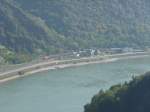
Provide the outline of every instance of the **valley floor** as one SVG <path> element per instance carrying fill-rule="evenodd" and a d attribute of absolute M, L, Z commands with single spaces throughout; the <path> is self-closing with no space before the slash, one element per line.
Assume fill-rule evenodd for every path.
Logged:
<path fill-rule="evenodd" d="M 150 53 L 148 52 L 136 52 L 134 53 L 124 53 L 120 54 L 106 55 L 102 56 L 88 57 L 78 59 L 62 60 L 49 60 L 35 64 L 22 67 L 12 70 L 6 72 L 0 73 L 0 83 L 8 81 L 14 79 L 22 77 L 36 73 L 53 69 L 59 69 L 69 67 L 80 66 L 89 64 L 100 63 L 106 63 L 111 62 L 122 59 L 136 58 L 141 57 L 150 56 Z"/>

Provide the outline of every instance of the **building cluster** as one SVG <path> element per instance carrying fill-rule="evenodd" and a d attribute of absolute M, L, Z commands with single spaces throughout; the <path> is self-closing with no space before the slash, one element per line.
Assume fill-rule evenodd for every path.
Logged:
<path fill-rule="evenodd" d="M 131 48 L 125 47 L 127 48 L 107 48 L 93 49 L 87 49 L 76 52 L 73 52 L 73 54 L 77 57 L 83 57 L 94 56 L 98 55 L 113 54 L 128 53 L 140 52 L 144 52 L 146 50 L 138 49 Z"/>
<path fill-rule="evenodd" d="M 72 59 L 76 58 L 89 57 L 93 57 L 99 55 L 113 54 L 128 53 L 140 52 L 144 52 L 145 50 L 140 49 L 128 48 L 102 48 L 98 49 L 85 49 L 76 51 L 72 51 L 65 53 L 63 53 L 55 55 L 45 56 L 44 59 L 60 59 L 58 60 L 65 59 Z"/>

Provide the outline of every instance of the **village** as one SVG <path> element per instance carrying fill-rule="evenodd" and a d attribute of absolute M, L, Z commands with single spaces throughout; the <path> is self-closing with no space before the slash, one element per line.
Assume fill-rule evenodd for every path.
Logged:
<path fill-rule="evenodd" d="M 61 53 L 56 55 L 50 55 L 42 56 L 42 59 L 45 60 L 53 59 L 56 60 L 73 59 L 77 59 L 85 57 L 92 57 L 99 56 L 112 55 L 116 54 L 131 53 L 135 53 L 146 52 L 150 51 L 150 49 L 149 48 L 143 49 L 138 49 L 126 47 L 127 48 L 108 48 L 92 49 L 86 49 L 75 51 L 69 51 L 65 53 Z"/>

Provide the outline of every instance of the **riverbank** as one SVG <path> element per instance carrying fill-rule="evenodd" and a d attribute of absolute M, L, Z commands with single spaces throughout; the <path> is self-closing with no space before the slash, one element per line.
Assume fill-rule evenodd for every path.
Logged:
<path fill-rule="evenodd" d="M 30 66 L 24 67 L 14 70 L 13 70 L 3 73 L 0 74 L 0 83 L 1 83 L 11 80 L 15 79 L 29 75 L 40 72 L 47 71 L 47 70 L 60 69 L 70 67 L 81 66 L 89 64 L 103 63 L 107 63 L 115 61 L 124 59 L 137 58 L 150 56 L 150 53 L 148 52 L 143 52 L 139 53 L 130 53 L 118 54 L 110 55 L 100 56 L 84 58 L 79 59 L 65 60 L 51 61 L 35 64 Z"/>

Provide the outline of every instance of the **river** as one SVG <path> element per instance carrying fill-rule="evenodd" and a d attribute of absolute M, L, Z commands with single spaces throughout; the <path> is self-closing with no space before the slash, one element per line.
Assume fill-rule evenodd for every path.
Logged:
<path fill-rule="evenodd" d="M 119 60 L 114 62 L 108 63 L 94 64 L 76 67 L 67 68 L 55 70 L 51 70 L 25 77 L 7 82 L 0 85 L 0 112 L 83 112 L 83 107 L 86 103 L 90 102 L 92 96 L 97 93 L 101 89 L 108 89 L 111 85 L 121 83 L 125 81 L 129 81 L 133 75 L 139 75 L 144 73 L 150 70 L 150 57 L 142 57 L 144 58 L 131 59 Z"/>

